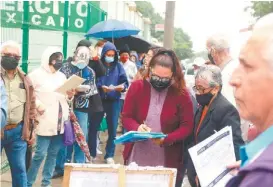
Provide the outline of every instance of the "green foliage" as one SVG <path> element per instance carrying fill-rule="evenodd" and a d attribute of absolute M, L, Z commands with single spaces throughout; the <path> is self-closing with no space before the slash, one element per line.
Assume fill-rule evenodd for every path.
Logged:
<path fill-rule="evenodd" d="M 250 9 L 253 10 L 253 14 L 252 15 L 257 18 L 259 18 L 265 15 L 273 12 L 273 1 L 253 1 L 251 6 L 246 8 L 248 9 L 246 10 Z"/>
<path fill-rule="evenodd" d="M 163 18 L 157 13 L 155 11 L 151 3 L 147 1 L 135 1 L 138 11 L 145 17 L 146 17 L 150 18 L 151 22 L 151 36 L 162 42 L 164 38 L 164 32 L 155 32 L 155 25 L 158 24 L 163 24 L 164 22 Z M 192 42 L 190 39 L 189 35 L 184 32 L 181 28 L 175 28 L 174 35 L 174 50 L 180 60 L 192 57 L 193 55 L 192 46 Z"/>
<path fill-rule="evenodd" d="M 162 17 L 157 13 L 155 11 L 151 3 L 147 1 L 135 1 L 135 2 L 137 6 L 138 11 L 145 17 L 150 18 L 151 22 L 151 34 L 155 39 L 156 37 L 159 41 L 163 41 L 163 36 L 164 36 L 163 32 L 155 32 L 155 26 L 156 24 L 160 24 L 164 23 L 164 21 Z"/>
<path fill-rule="evenodd" d="M 175 28 L 174 33 L 174 50 L 176 53 L 179 59 L 185 59 L 189 58 L 193 56 L 192 45 L 192 43 L 189 36 L 185 33 L 183 31 L 181 28 Z"/>

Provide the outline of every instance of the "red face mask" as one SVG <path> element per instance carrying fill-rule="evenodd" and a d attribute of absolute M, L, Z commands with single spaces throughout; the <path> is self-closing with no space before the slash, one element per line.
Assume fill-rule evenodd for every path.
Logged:
<path fill-rule="evenodd" d="M 126 56 L 121 56 L 120 59 L 120 61 L 124 63 L 128 61 L 127 60 L 130 58 Z"/>

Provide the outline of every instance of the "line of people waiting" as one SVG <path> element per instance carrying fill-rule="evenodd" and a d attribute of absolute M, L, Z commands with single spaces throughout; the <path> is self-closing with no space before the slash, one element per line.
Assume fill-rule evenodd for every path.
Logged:
<path fill-rule="evenodd" d="M 127 46 L 118 53 L 114 44 L 107 42 L 97 46 L 97 50 L 91 47 L 91 43 L 86 40 L 80 41 L 72 57 L 63 64 L 63 55 L 60 49 L 55 47 L 48 47 L 43 53 L 40 67 L 27 75 L 22 72 L 18 66 L 20 58 L 20 48 L 16 42 L 5 42 L 1 48 L 1 148 L 5 149 L 11 169 L 13 187 L 33 186 L 40 167 L 44 159 L 42 186 L 50 186 L 54 171 L 61 173 L 68 156 L 74 153 L 72 162 L 85 163 L 86 159 L 84 154 L 76 144 L 69 147 L 63 146 L 64 123 L 73 112 L 76 116 L 88 142 L 93 162 L 96 158 L 97 150 L 97 130 L 105 115 L 108 126 L 108 138 L 106 147 L 105 162 L 114 165 L 115 141 L 119 115 L 122 111 L 121 119 L 125 131 L 153 132 L 162 132 L 167 134 L 167 138 L 155 139 L 125 145 L 123 155 L 125 165 L 135 162 L 141 166 L 161 166 L 177 168 L 178 172 L 176 182 L 177 187 L 181 186 L 186 169 L 191 186 L 200 186 L 196 172 L 187 151 L 188 148 L 204 140 L 215 132 L 227 126 L 232 126 L 234 147 L 237 160 L 242 161 L 228 167 L 237 169 L 241 165 L 239 172 L 226 186 L 240 187 L 261 185 L 267 187 L 272 186 L 272 168 L 270 164 L 272 160 L 272 144 L 273 140 L 269 134 L 272 130 L 271 109 L 272 94 L 270 85 L 272 81 L 272 59 L 268 53 L 255 53 L 261 51 L 267 51 L 272 48 L 273 13 L 261 19 L 254 27 L 253 33 L 240 55 L 240 63 L 236 65 L 234 60 L 230 57 L 228 41 L 221 35 L 212 35 L 207 42 L 208 55 L 211 65 L 204 65 L 196 69 L 195 84 L 192 95 L 186 85 L 182 69 L 178 59 L 173 51 L 160 48 L 149 50 L 141 67 L 134 63 L 137 58 L 136 54 L 130 56 L 130 51 Z M 73 75 L 77 75 L 85 79 L 84 85 L 88 86 L 88 91 L 68 90 L 65 96 L 54 91 Z M 260 135 L 247 145 L 243 142 L 242 131 L 250 123 L 240 118 L 252 121 Z M 33 145 L 36 137 L 36 148 L 29 170 L 26 170 L 25 154 L 28 145 Z M 263 97 L 256 98 L 257 94 L 265 89 L 269 89 L 269 93 L 263 93 Z M 33 128 L 35 136 L 29 137 Z M 199 106 L 194 107 L 195 100 Z M 234 93 L 232 86 L 236 88 Z M 73 105 L 73 111 L 69 110 Z"/>

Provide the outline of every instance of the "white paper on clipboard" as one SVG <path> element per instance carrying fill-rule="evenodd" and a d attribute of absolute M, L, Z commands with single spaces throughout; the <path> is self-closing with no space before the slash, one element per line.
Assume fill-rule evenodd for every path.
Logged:
<path fill-rule="evenodd" d="M 233 177 L 229 172 L 231 170 L 226 168 L 227 165 L 236 161 L 234 150 L 233 140 L 232 135 L 232 130 L 229 125 L 193 147 L 189 149 L 189 152 L 196 170 L 198 177 L 202 187 L 225 187 L 227 182 Z"/>
<path fill-rule="evenodd" d="M 74 75 L 73 75 L 68 79 L 67 79 L 65 83 L 54 91 L 65 95 L 66 95 L 66 92 L 72 89 L 75 89 L 85 81 L 86 80 L 78 76 Z"/>

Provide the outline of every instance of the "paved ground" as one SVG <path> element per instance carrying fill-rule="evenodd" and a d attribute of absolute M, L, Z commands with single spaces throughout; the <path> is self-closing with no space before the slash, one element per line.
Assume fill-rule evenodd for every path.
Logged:
<path fill-rule="evenodd" d="M 11 187 L 11 176 L 9 171 L 1 175 L 1 187 Z M 118 163 L 122 164 L 123 162 L 122 154 L 123 148 L 123 146 L 122 145 L 118 145 L 116 149 L 116 154 L 115 159 L 114 157 L 116 163 Z M 60 179 L 53 179 L 52 182 L 52 186 L 55 187 L 61 187 L 62 182 L 62 178 L 58 178 Z M 41 180 L 42 180 L 41 176 L 42 170 L 40 169 L 36 182 L 33 187 L 40 187 L 41 185 Z M 107 137 L 107 136 L 104 132 L 101 137 L 102 141 L 101 147 L 103 148 L 102 150 L 104 151 L 105 144 Z M 103 155 L 99 155 L 97 161 L 97 163 L 103 163 Z M 182 186 L 183 187 L 191 187 L 188 185 L 187 178 Z"/>

